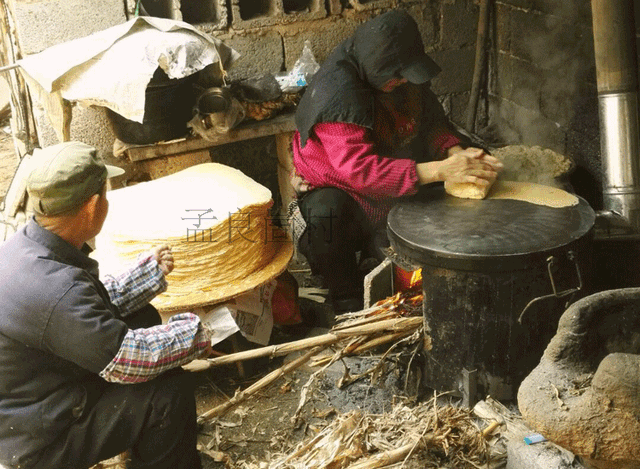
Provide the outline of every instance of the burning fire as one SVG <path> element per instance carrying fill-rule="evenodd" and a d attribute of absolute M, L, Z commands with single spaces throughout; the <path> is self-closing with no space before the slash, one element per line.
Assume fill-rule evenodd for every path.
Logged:
<path fill-rule="evenodd" d="M 417 286 L 421 285 L 422 279 L 421 269 L 413 271 L 407 271 L 397 266 L 394 266 L 394 293 L 402 292 L 414 289 Z"/>
<path fill-rule="evenodd" d="M 421 269 L 419 269 L 414 271 L 413 270 L 410 280 L 409 284 L 409 288 L 412 288 L 422 283 L 422 278 Z"/>

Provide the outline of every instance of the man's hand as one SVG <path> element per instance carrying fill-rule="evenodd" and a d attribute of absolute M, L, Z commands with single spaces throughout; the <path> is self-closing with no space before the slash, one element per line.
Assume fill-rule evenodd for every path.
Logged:
<path fill-rule="evenodd" d="M 151 249 L 152 256 L 157 262 L 160 268 L 165 276 L 169 274 L 173 270 L 174 266 L 174 259 L 172 254 L 171 249 L 168 245 L 160 245 L 162 246 L 157 246 Z"/>

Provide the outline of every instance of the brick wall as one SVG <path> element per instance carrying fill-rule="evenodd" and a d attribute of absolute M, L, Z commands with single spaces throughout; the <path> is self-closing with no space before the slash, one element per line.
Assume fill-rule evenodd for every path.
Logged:
<path fill-rule="evenodd" d="M 488 119 L 482 135 L 498 144 L 520 143 L 543 146 L 573 157 L 579 166 L 572 179 L 576 191 L 595 206 L 599 206 L 600 178 L 599 147 L 599 132 L 597 110 L 597 95 L 590 0 L 498 0 L 495 7 L 495 29 L 493 35 L 494 48 L 490 58 L 489 100 L 486 104 Z"/>

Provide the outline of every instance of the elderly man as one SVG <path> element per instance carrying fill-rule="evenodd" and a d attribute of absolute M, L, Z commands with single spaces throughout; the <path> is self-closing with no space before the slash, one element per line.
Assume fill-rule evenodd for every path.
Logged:
<path fill-rule="evenodd" d="M 173 270 L 173 257 L 168 246 L 159 247 L 143 255 L 124 273 L 99 280 L 97 262 L 89 257 L 86 242 L 98 234 L 107 215 L 106 180 L 115 168 L 106 166 L 97 156 L 94 147 L 78 142 L 68 142 L 33 152 L 33 169 L 28 178 L 27 189 L 36 216 L 0 247 L 0 457 L 0 463 L 11 468 L 85 468 L 130 449 L 129 468 L 201 468 L 196 445 L 197 427 L 193 384 L 178 366 L 210 353 L 210 339 L 196 315 L 187 313 L 173 316 L 165 326 L 149 301 L 166 289 L 165 275 Z"/>

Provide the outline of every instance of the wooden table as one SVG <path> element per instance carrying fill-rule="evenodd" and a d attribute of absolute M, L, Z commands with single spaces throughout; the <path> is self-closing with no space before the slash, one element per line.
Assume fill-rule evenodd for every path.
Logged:
<path fill-rule="evenodd" d="M 274 135 L 276 142 L 276 150 L 278 158 L 278 180 L 283 212 L 287 208 L 293 196 L 293 191 L 289 182 L 289 174 L 292 167 L 291 138 L 295 129 L 294 114 L 290 113 L 261 121 L 254 121 L 243 123 L 226 133 L 218 135 L 210 139 L 194 136 L 142 146 L 134 146 L 124 151 L 126 158 L 132 163 L 153 163 L 149 160 L 155 160 L 164 165 L 169 157 L 175 170 L 183 169 L 189 166 L 207 161 L 209 149 L 225 144 Z"/>
<path fill-rule="evenodd" d="M 224 144 L 273 135 L 275 136 L 290 135 L 295 129 L 294 114 L 287 114 L 263 121 L 254 121 L 243 123 L 226 133 L 218 135 L 211 139 L 205 139 L 198 136 L 189 137 L 150 145 L 132 147 L 125 151 L 129 159 L 133 162 L 161 157 L 193 152 L 218 146 Z"/>

